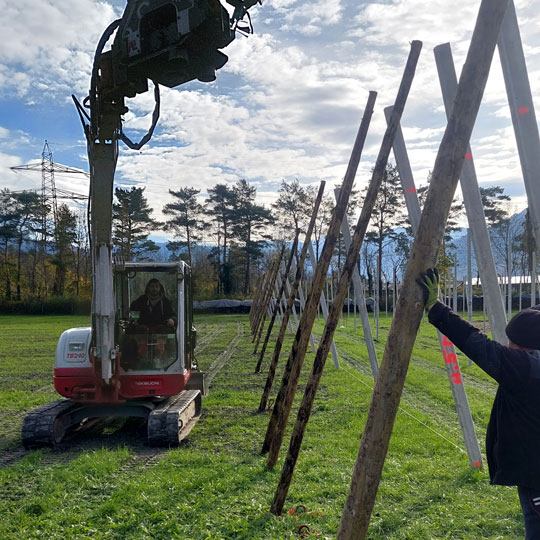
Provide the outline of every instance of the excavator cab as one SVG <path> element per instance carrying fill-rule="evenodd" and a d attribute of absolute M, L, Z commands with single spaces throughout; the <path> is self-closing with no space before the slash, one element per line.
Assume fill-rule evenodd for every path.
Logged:
<path fill-rule="evenodd" d="M 121 370 L 126 373 L 135 372 L 166 372 L 174 368 L 190 370 L 193 356 L 195 330 L 193 326 L 191 312 L 191 276 L 188 267 L 182 263 L 168 263 L 156 265 L 155 263 L 128 263 L 114 268 L 114 284 L 116 299 L 116 342 L 119 347 Z"/>

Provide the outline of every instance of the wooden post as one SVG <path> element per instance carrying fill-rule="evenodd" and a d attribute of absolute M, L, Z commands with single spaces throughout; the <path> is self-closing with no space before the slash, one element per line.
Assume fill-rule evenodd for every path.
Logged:
<path fill-rule="evenodd" d="M 264 305 L 270 285 L 270 281 L 275 265 L 275 260 L 274 260 L 267 271 L 263 282 L 262 287 L 256 307 L 256 311 L 254 314 L 254 316 L 251 329 L 252 329 L 252 333 L 253 339 L 255 338 L 258 326 L 262 312 L 266 309 Z"/>
<path fill-rule="evenodd" d="M 300 230 L 297 229 L 285 270 L 278 295 L 279 301 L 280 303 L 284 294 L 294 255 L 297 249 Z M 266 334 L 259 356 L 259 358 L 255 369 L 255 373 L 259 373 L 264 357 L 265 353 L 276 318 L 277 314 L 277 310 L 274 310 Z M 282 320 L 283 322 L 286 318 L 288 324 L 290 316 L 290 312 L 288 304 L 283 315 Z M 291 308 L 292 310 L 292 303 Z"/>
<path fill-rule="evenodd" d="M 305 431 L 330 347 L 341 313 L 358 257 L 377 198 L 378 193 L 383 179 L 393 142 L 414 76 L 415 71 L 422 45 L 421 41 L 413 41 L 403 77 L 398 92 L 391 119 L 384 136 L 358 222 L 351 241 L 327 322 L 325 326 L 313 366 L 298 413 L 281 476 L 270 511 L 277 515 L 281 514 L 291 481 Z"/>
<path fill-rule="evenodd" d="M 421 271 L 436 264 L 438 249 L 443 237 L 445 224 L 464 160 L 468 144 L 486 84 L 498 34 L 509 0 L 482 0 L 480 11 L 458 87 L 453 109 L 439 149 L 420 223 L 408 263 L 395 315 L 393 319 L 355 465 L 350 487 L 337 536 L 338 540 L 363 540 L 366 535 L 395 419 L 412 350 L 424 309 L 422 293 L 415 281 Z"/>
<path fill-rule="evenodd" d="M 325 181 L 322 181 L 318 192 L 310 222 L 307 229 L 299 260 L 296 266 L 295 279 L 289 297 L 286 311 L 283 319 L 281 325 L 271 360 L 265 385 L 258 410 L 261 412 L 265 410 L 267 406 L 269 396 L 272 386 L 287 327 L 287 320 L 295 301 L 297 292 L 300 290 L 303 271 L 308 250 L 308 246 L 311 242 L 311 236 L 315 225 L 316 219 L 324 191 Z"/>
<path fill-rule="evenodd" d="M 462 382 L 462 378 L 459 364 L 453 344 L 437 330 L 443 361 L 445 365 L 459 420 L 471 467 L 482 467 L 482 458 L 465 388 Z M 416 235 L 421 216 L 421 210 L 409 161 L 402 133 L 398 130 L 394 142 L 394 153 L 401 180 L 403 190 L 412 227 L 413 235 Z M 388 120 L 390 117 L 391 107 L 384 109 Z M 447 358 L 456 359 L 452 362 L 447 362 Z"/>
<path fill-rule="evenodd" d="M 345 214 L 348 201 L 362 152 L 371 118 L 376 97 L 376 92 L 370 91 L 366 107 L 357 135 L 342 187 L 341 196 L 333 212 L 320 258 L 317 265 L 311 288 L 282 379 L 281 387 L 278 392 L 261 451 L 262 455 L 269 451 L 271 443 L 279 439 L 274 447 L 274 452 L 268 464 L 270 467 L 281 444 L 284 429 L 296 390 L 311 331 L 316 314 L 321 292 L 325 281 L 328 268 L 339 233 L 342 219 Z"/>
<path fill-rule="evenodd" d="M 254 328 L 256 319 L 261 306 L 262 301 L 262 297 L 266 288 L 269 274 L 268 271 L 263 274 L 259 280 L 256 288 L 256 292 L 253 299 L 250 311 L 250 324 L 252 335 L 254 334 L 255 330 Z"/>
<path fill-rule="evenodd" d="M 259 321 L 256 327 L 255 340 L 254 338 L 255 343 L 254 354 L 256 353 L 263 329 L 267 314 L 267 310 L 271 305 L 272 296 L 281 263 L 286 245 L 283 245 L 279 255 L 272 270 L 272 274 L 270 278 L 266 296 Z"/>

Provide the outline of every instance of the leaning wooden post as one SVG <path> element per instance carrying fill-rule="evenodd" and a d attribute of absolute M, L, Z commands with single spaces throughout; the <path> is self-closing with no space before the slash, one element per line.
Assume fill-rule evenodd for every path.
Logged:
<path fill-rule="evenodd" d="M 291 266 L 295 252 L 297 249 L 300 230 L 297 228 L 295 235 L 290 254 L 285 268 L 284 277 L 282 281 L 278 295 L 280 304 L 285 291 Z M 264 341 L 259 354 L 259 358 L 255 369 L 255 373 L 259 373 L 264 357 L 265 353 L 276 318 L 277 314 L 277 308 L 273 313 L 269 323 Z M 284 311 L 282 321 L 286 319 L 289 321 L 289 315 L 285 316 L 288 311 L 288 305 Z"/>
<path fill-rule="evenodd" d="M 458 87 L 453 109 L 439 149 L 418 231 L 414 241 L 395 315 L 392 322 L 371 403 L 337 537 L 340 540 L 365 539 L 398 407 L 413 346 L 422 317 L 424 305 L 421 292 L 415 281 L 421 271 L 436 264 L 438 249 L 443 237 L 446 220 L 461 171 L 469 141 L 487 80 L 497 38 L 509 0 L 482 0 L 480 11 Z"/>
<path fill-rule="evenodd" d="M 255 317 L 255 313 L 259 306 L 262 289 L 263 290 L 265 282 L 267 275 L 266 271 L 260 277 L 258 281 L 252 301 L 249 315 L 251 332 L 253 333 L 253 329 Z"/>
<path fill-rule="evenodd" d="M 328 268 L 339 233 L 342 220 L 344 216 L 371 118 L 376 97 L 376 92 L 370 92 L 368 100 L 345 175 L 340 199 L 334 210 L 320 258 L 317 265 L 310 293 L 295 338 L 282 379 L 281 384 L 267 429 L 262 449 L 263 454 L 269 451 L 272 442 L 274 450 L 266 465 L 273 467 L 283 436 L 284 429 L 296 390 L 311 331 L 317 311 L 320 295 L 325 281 Z"/>
<path fill-rule="evenodd" d="M 267 271 L 262 275 L 258 281 L 256 288 L 256 293 L 253 298 L 252 305 L 250 311 L 250 321 L 251 331 L 253 335 L 255 331 L 254 327 L 256 318 L 260 309 L 263 295 L 267 285 L 267 281 L 269 276 L 269 272 Z"/>
<path fill-rule="evenodd" d="M 349 246 L 346 258 L 333 301 L 300 407 L 297 416 L 279 484 L 277 488 L 271 508 L 271 512 L 277 515 L 281 514 L 289 488 L 307 424 L 311 413 L 315 397 L 317 391 L 333 337 L 341 315 L 345 298 L 347 296 L 352 276 L 355 269 L 358 257 L 377 198 L 378 193 L 384 176 L 394 137 L 397 130 L 412 83 L 422 46 L 421 41 L 413 41 L 403 77 L 398 92 L 391 119 L 385 133 L 355 230 Z"/>
<path fill-rule="evenodd" d="M 274 260 L 270 266 L 266 274 L 265 280 L 264 280 L 260 296 L 257 304 L 257 308 L 252 326 L 252 331 L 253 341 L 255 338 L 259 323 L 263 313 L 267 308 L 265 304 L 267 300 L 268 291 L 270 287 L 270 282 L 275 268 L 276 260 Z"/>
<path fill-rule="evenodd" d="M 471 467 L 482 467 L 482 457 L 472 417 L 464 384 L 462 384 L 462 376 L 461 371 L 453 343 L 444 336 L 441 332 L 437 331 L 441 352 L 442 359 L 445 365 L 465 445 Z M 412 230 L 414 236 L 416 235 L 421 216 L 421 209 L 401 129 L 398 129 L 394 142 L 394 154 L 400 177 Z M 388 122 L 391 115 L 391 107 L 384 110 Z M 466 165 L 466 161 L 462 173 L 462 177 Z"/>
<path fill-rule="evenodd" d="M 311 237 L 315 224 L 325 185 L 325 181 L 321 181 L 319 191 L 314 206 L 310 222 L 307 229 L 298 264 L 296 265 L 295 278 L 288 301 L 287 307 L 279 332 L 273 354 L 270 364 L 265 385 L 259 406 L 259 411 L 263 411 L 267 408 L 268 399 L 272 386 L 287 327 L 287 322 L 294 304 L 297 292 L 301 290 L 301 281 L 309 244 L 311 244 Z"/>
<path fill-rule="evenodd" d="M 263 329 L 269 307 L 270 307 L 274 288 L 285 249 L 285 245 L 283 245 L 280 251 L 280 253 L 275 263 L 269 282 L 265 300 L 262 309 L 260 319 L 256 327 L 255 339 L 254 340 L 255 344 L 254 353 L 256 353 Z"/>

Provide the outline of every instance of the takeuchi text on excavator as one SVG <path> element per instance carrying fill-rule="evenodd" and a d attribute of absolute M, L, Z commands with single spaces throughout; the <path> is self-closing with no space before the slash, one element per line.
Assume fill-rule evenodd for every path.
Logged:
<path fill-rule="evenodd" d="M 195 333 L 192 314 L 191 270 L 183 261 L 166 263 L 124 261 L 114 257 L 112 239 L 113 186 L 120 140 L 133 149 L 139 149 L 150 140 L 159 118 L 160 102 L 159 86 L 175 87 L 193 80 L 207 82 L 215 80 L 217 70 L 224 66 L 228 58 L 221 50 L 232 42 L 236 33 L 249 34 L 253 30 L 248 10 L 261 0 L 226 0 L 233 9 L 232 15 L 219 0 L 128 0 L 123 17 L 109 25 L 97 45 L 92 71 L 89 94 L 81 103 L 73 97 L 87 139 L 90 173 L 89 214 L 93 285 L 91 327 L 66 330 L 60 337 L 55 357 L 54 386 L 63 398 L 28 413 L 23 422 L 22 435 L 24 447 L 56 446 L 66 434 L 90 420 L 108 417 L 141 417 L 147 420 L 148 443 L 152 445 L 175 445 L 188 434 L 201 412 L 202 397 L 206 392 L 204 375 L 194 363 Z M 122 131 L 122 116 L 128 112 L 124 99 L 149 91 L 149 79 L 154 85 L 155 108 L 148 134 L 135 144 Z M 103 50 L 114 34 L 110 51 Z"/>

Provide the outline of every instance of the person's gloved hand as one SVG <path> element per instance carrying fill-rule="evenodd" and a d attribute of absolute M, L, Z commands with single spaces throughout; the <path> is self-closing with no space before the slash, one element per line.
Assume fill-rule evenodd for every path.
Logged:
<path fill-rule="evenodd" d="M 425 272 L 421 272 L 420 277 L 416 280 L 422 289 L 426 311 L 429 311 L 432 306 L 438 301 L 439 293 L 439 276 L 437 268 L 429 268 Z"/>

